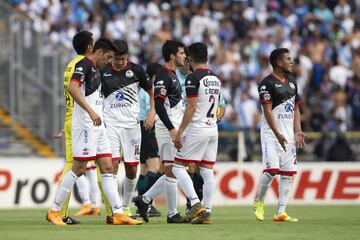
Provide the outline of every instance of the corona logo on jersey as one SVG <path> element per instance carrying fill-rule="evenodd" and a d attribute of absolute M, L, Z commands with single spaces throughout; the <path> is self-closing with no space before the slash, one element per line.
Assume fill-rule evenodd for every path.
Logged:
<path fill-rule="evenodd" d="M 207 78 L 206 77 L 203 81 L 204 86 L 207 87 L 215 86 L 218 87 L 220 86 L 219 81 L 215 81 L 214 79 L 214 81 L 210 80 Z"/>

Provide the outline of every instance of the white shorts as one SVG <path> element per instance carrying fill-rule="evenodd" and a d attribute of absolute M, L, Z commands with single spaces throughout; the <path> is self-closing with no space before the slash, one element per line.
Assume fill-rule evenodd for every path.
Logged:
<path fill-rule="evenodd" d="M 272 172 L 280 174 L 297 174 L 296 148 L 295 143 L 291 143 L 287 144 L 287 151 L 285 152 L 281 147 L 280 143 L 273 141 L 267 142 L 261 142 L 262 148 L 262 156 L 263 162 L 264 172 Z"/>
<path fill-rule="evenodd" d="M 176 152 L 175 160 L 179 162 L 188 163 L 194 163 L 203 164 L 214 165 L 216 160 L 217 155 L 218 141 L 218 135 L 214 135 L 210 136 L 206 135 L 201 135 L 187 134 L 185 131 L 183 138 L 183 147 Z"/>
<path fill-rule="evenodd" d="M 112 154 L 113 161 L 120 161 L 122 158 L 126 165 L 131 166 L 138 165 L 140 161 L 140 154 L 141 134 L 141 130 L 140 125 L 135 126 L 137 127 L 131 128 L 122 128 L 111 126 L 107 126 L 106 128 L 110 143 Z M 120 155 L 122 150 L 122 156 Z"/>
<path fill-rule="evenodd" d="M 98 130 L 88 129 L 87 127 L 82 129 L 72 129 L 72 144 L 73 160 L 82 160 L 86 161 L 95 160 L 100 157 L 111 157 L 111 153 L 109 141 L 106 132 L 105 127 Z"/>
<path fill-rule="evenodd" d="M 157 127 L 156 129 L 155 127 L 156 137 L 158 145 L 159 152 L 158 153 L 160 157 L 160 158 L 165 165 L 169 165 L 173 164 L 175 155 L 176 149 L 175 147 L 168 131 L 158 131 Z"/>

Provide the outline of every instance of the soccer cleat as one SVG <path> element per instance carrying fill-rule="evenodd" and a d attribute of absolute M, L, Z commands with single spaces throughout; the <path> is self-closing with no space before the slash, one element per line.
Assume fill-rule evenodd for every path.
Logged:
<path fill-rule="evenodd" d="M 92 208 L 91 211 L 91 215 L 98 216 L 100 215 L 100 208 Z"/>
<path fill-rule="evenodd" d="M 81 223 L 81 222 L 77 220 L 76 220 L 73 218 L 69 216 L 62 219 L 62 221 L 68 225 L 82 224 Z"/>
<path fill-rule="evenodd" d="M 124 213 L 120 213 L 118 214 L 114 214 L 113 217 L 113 225 L 138 225 L 142 224 L 142 221 L 134 219 L 133 219 Z"/>
<path fill-rule="evenodd" d="M 148 211 L 148 216 L 151 217 L 159 217 L 161 216 L 161 212 L 156 209 L 153 205 L 150 205 L 150 207 Z"/>
<path fill-rule="evenodd" d="M 194 218 L 191 222 L 191 224 L 209 224 L 213 223 L 211 221 L 211 214 L 210 212 L 206 212 L 206 213 Z"/>
<path fill-rule="evenodd" d="M 255 209 L 254 213 L 256 217 L 257 220 L 262 221 L 264 220 L 264 202 L 262 201 L 255 201 L 254 204 L 254 211 Z"/>
<path fill-rule="evenodd" d="M 286 212 L 281 212 L 283 213 L 280 213 L 274 216 L 273 221 L 278 222 L 298 222 L 298 219 L 290 217 L 291 216 L 288 216 Z"/>
<path fill-rule="evenodd" d="M 149 204 L 145 202 L 144 201 L 142 195 L 140 195 L 138 196 L 133 198 L 132 201 L 134 203 L 138 210 L 140 217 L 142 217 L 145 222 L 149 222 L 148 216 L 148 212 Z"/>
<path fill-rule="evenodd" d="M 183 218 L 184 223 L 188 223 L 192 221 L 191 220 L 206 213 L 206 211 L 202 204 L 199 202 L 195 204 L 190 208 L 190 210 L 187 215 Z"/>
<path fill-rule="evenodd" d="M 67 225 L 67 224 L 63 222 L 61 215 L 61 212 L 59 211 L 50 210 L 47 212 L 46 219 L 46 220 L 50 222 L 55 225 Z"/>
<path fill-rule="evenodd" d="M 75 215 L 75 216 L 79 216 L 92 215 L 92 204 L 85 204 L 87 205 L 83 205 L 80 209 Z"/>
<path fill-rule="evenodd" d="M 106 224 L 111 224 L 112 226 L 113 222 L 113 216 L 106 216 Z"/>
<path fill-rule="evenodd" d="M 167 223 L 171 224 L 175 224 L 184 223 L 183 218 L 178 212 L 177 214 L 176 214 L 171 217 L 167 216 Z"/>

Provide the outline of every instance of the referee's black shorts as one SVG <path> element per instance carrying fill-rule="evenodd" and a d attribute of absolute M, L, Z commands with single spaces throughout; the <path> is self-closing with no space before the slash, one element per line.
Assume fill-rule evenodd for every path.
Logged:
<path fill-rule="evenodd" d="M 144 121 L 140 121 L 141 129 L 141 137 L 142 135 L 141 141 L 140 160 L 140 164 L 145 164 L 147 159 L 153 158 L 155 157 L 159 157 L 158 152 L 158 146 L 155 134 L 155 126 L 149 130 L 145 130 L 144 123 Z"/>

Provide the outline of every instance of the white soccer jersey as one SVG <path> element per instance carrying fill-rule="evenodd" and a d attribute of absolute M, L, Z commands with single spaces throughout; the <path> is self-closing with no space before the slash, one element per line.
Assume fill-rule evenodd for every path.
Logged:
<path fill-rule="evenodd" d="M 272 104 L 272 113 L 274 117 L 276 126 L 277 126 L 279 132 L 284 135 L 288 143 L 295 143 L 294 128 L 294 114 L 295 106 L 300 103 L 300 98 L 298 92 L 296 81 L 292 79 L 288 79 L 284 82 L 280 81 L 275 75 L 271 74 L 263 79 L 259 85 L 258 89 L 261 103 Z M 261 126 L 261 139 L 263 142 L 272 141 L 278 141 L 275 135 L 265 119 L 265 116 L 263 116 Z"/>
<path fill-rule="evenodd" d="M 146 91 L 152 91 L 152 84 L 149 78 L 143 69 L 139 65 L 129 62 L 127 66 L 121 71 L 114 70 L 111 64 L 107 65 L 101 72 L 102 84 L 102 91 L 104 95 L 104 120 L 106 125 L 124 128 L 132 128 L 139 124 L 139 104 L 138 95 L 139 85 Z"/>
<path fill-rule="evenodd" d="M 101 85 L 100 74 L 94 63 L 88 58 L 84 58 L 76 64 L 74 72 L 72 76 L 71 81 L 75 81 L 79 83 L 80 87 L 80 91 L 82 95 L 91 108 L 103 119 L 103 110 L 102 112 L 103 105 L 103 101 L 101 91 Z M 72 118 L 72 128 L 77 129 L 86 127 L 90 129 L 99 129 L 99 127 L 94 126 L 92 121 L 88 113 L 80 106 L 74 101 L 74 106 Z M 103 123 L 100 127 L 104 127 Z"/>
<path fill-rule="evenodd" d="M 201 132 L 210 130 L 210 132 L 217 131 L 217 113 L 220 97 L 221 82 L 216 75 L 206 68 L 199 68 L 189 75 L 186 79 L 185 85 L 187 98 L 198 97 L 197 105 L 196 110 L 193 117 L 191 122 L 188 127 L 188 130 L 198 130 Z"/>

